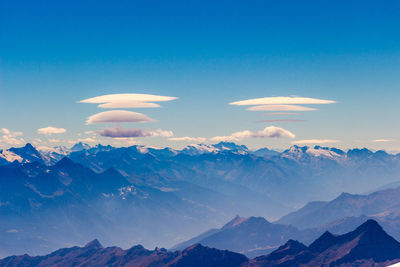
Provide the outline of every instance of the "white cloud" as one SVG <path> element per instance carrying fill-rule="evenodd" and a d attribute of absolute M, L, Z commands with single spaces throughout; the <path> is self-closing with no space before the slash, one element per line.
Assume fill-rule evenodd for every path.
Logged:
<path fill-rule="evenodd" d="M 84 131 L 84 134 L 88 135 L 92 135 L 97 134 L 93 131 Z"/>
<path fill-rule="evenodd" d="M 58 128 L 50 126 L 43 128 L 39 128 L 37 131 L 38 134 L 47 135 L 58 134 L 65 133 L 66 131 L 66 129 L 62 128 Z"/>
<path fill-rule="evenodd" d="M 119 138 L 145 137 L 154 137 L 158 136 L 163 137 L 169 137 L 173 136 L 173 132 L 159 129 L 153 130 L 144 130 L 137 128 L 133 128 L 129 129 L 120 127 L 121 126 L 117 126 L 113 128 L 106 128 L 97 132 L 100 136 L 106 137 Z"/>
<path fill-rule="evenodd" d="M 270 120 L 262 120 L 254 122 L 256 123 L 263 123 L 284 122 L 306 122 L 307 120 L 291 119 L 272 119 Z"/>
<path fill-rule="evenodd" d="M 121 110 L 113 110 L 111 111 L 107 111 L 98 113 L 89 117 L 86 122 L 86 124 L 103 123 L 112 123 L 133 122 L 151 122 L 155 121 L 155 120 L 141 113 L 134 112 Z"/>
<path fill-rule="evenodd" d="M 81 142 L 84 143 L 94 143 L 98 141 L 93 138 L 89 137 L 86 138 L 78 138 L 75 143 Z"/>
<path fill-rule="evenodd" d="M 273 112 L 269 113 L 266 113 L 262 115 L 270 116 L 274 116 L 289 115 L 300 115 L 300 113 L 283 112 L 282 112 Z"/>
<path fill-rule="evenodd" d="M 330 100 L 326 100 L 313 98 L 303 97 L 264 97 L 262 98 L 258 98 L 239 101 L 228 103 L 231 105 L 236 105 L 240 106 L 247 105 L 253 106 L 257 105 L 279 105 L 306 104 L 329 104 L 336 103 L 336 101 Z"/>
<path fill-rule="evenodd" d="M 23 133 L 18 131 L 10 131 L 10 130 L 5 128 L 1 128 L 0 131 L 3 134 L 0 139 L 0 143 L 2 143 L 12 145 L 21 145 L 25 143 L 25 140 L 19 136 L 23 135 Z"/>
<path fill-rule="evenodd" d="M 49 139 L 48 142 L 53 143 L 59 143 L 62 141 L 58 139 Z"/>
<path fill-rule="evenodd" d="M 104 108 L 150 108 L 159 107 L 161 106 L 153 102 L 161 102 L 170 101 L 178 99 L 177 97 L 163 96 L 147 94 L 111 94 L 85 99 L 78 102 L 81 103 L 90 103 L 101 104 L 97 107 Z"/>
<path fill-rule="evenodd" d="M 292 144 L 318 144 L 333 143 L 337 143 L 341 142 L 340 140 L 328 139 L 309 139 L 305 140 L 301 140 L 293 141 Z"/>
<path fill-rule="evenodd" d="M 174 141 L 179 141 L 196 142 L 205 142 L 206 140 L 206 138 L 202 137 L 192 137 L 187 136 L 183 137 L 179 137 L 169 138 L 169 140 Z"/>
<path fill-rule="evenodd" d="M 137 145 L 141 143 L 136 139 L 134 138 L 114 138 L 113 140 L 113 144 L 116 146 L 128 146 Z"/>
<path fill-rule="evenodd" d="M 43 141 L 39 138 L 34 138 L 32 141 L 33 144 L 39 144 Z"/>
<path fill-rule="evenodd" d="M 382 142 L 391 142 L 394 140 L 386 139 L 374 139 L 376 140 L 371 140 L 371 142 L 379 143 Z"/>
<path fill-rule="evenodd" d="M 23 133 L 19 131 L 11 131 L 5 128 L 2 128 L 0 131 L 5 135 L 9 136 L 10 137 L 15 137 L 23 135 Z"/>
<path fill-rule="evenodd" d="M 116 102 L 111 102 L 98 105 L 98 107 L 103 108 L 156 108 L 161 107 L 160 105 L 155 103 L 128 101 L 114 101 Z"/>
<path fill-rule="evenodd" d="M 213 141 L 237 141 L 246 138 L 295 138 L 295 135 L 289 131 L 279 127 L 274 126 L 270 126 L 268 127 L 267 127 L 262 130 L 255 132 L 247 130 L 233 133 L 229 136 L 217 136 L 210 139 Z"/>
<path fill-rule="evenodd" d="M 10 135 L 11 134 L 10 130 L 6 129 L 7 128 L 3 128 L 1 129 L 0 130 L 1 132 L 6 135 Z"/>
<path fill-rule="evenodd" d="M 253 111 L 314 111 L 318 109 L 308 107 L 293 105 L 259 105 L 261 106 L 256 106 L 250 107 L 246 110 Z"/>

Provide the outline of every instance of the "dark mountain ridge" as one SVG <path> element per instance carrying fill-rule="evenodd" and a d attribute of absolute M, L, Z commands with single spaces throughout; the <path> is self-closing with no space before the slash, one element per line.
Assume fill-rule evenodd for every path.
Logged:
<path fill-rule="evenodd" d="M 258 266 L 331 266 L 386 266 L 400 261 L 400 243 L 385 233 L 376 221 L 368 220 L 353 231 L 343 235 L 334 235 L 327 232 L 307 247 L 298 241 L 290 240 L 268 255 L 258 257 L 249 260 L 246 256 L 225 250 L 221 250 L 204 246 L 200 244 L 195 244 L 185 249 L 172 252 L 163 249 L 147 250 L 142 245 L 137 245 L 125 250 L 118 247 L 103 247 L 98 240 L 94 240 L 83 247 L 75 247 L 60 249 L 48 255 L 32 257 L 27 255 L 6 257 L 0 261 L 0 266 L 10 267 L 23 266 L 39 266 L 43 267 L 52 266 L 178 266 L 186 267 L 209 266 L 221 267 Z"/>

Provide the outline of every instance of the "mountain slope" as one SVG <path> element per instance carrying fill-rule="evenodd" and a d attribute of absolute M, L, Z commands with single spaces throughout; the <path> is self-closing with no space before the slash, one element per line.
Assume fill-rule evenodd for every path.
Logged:
<path fill-rule="evenodd" d="M 203 245 L 220 249 L 225 249 L 242 253 L 250 257 L 266 254 L 276 248 L 288 239 L 300 239 L 309 242 L 318 235 L 316 231 L 300 231 L 294 227 L 271 223 L 261 217 L 251 217 L 247 218 L 236 216 L 235 218 L 219 229 L 213 229 L 206 232 L 197 237 L 175 246 L 171 249 L 176 250 L 181 249 L 195 243 L 200 243 Z"/>
<path fill-rule="evenodd" d="M 400 230 L 400 224 L 398 222 L 400 214 L 400 187 L 388 189 L 375 192 L 368 195 L 358 195 L 346 193 L 342 193 L 340 196 L 329 202 L 311 202 L 304 207 L 279 219 L 277 223 L 293 225 L 301 229 L 316 227 L 321 227 L 327 224 L 347 218 L 365 216 L 371 217 L 385 224 L 390 224 L 392 229 L 396 229 Z M 399 236 L 400 231 L 397 234 L 390 231 L 390 233 Z"/>
<path fill-rule="evenodd" d="M 325 233 L 308 247 L 305 246 L 295 241 L 289 241 L 283 246 L 269 255 L 258 257 L 251 261 L 251 264 L 257 266 L 326 266 L 324 265 L 337 266 L 353 265 L 362 266 L 386 266 L 390 263 L 399 262 L 400 256 L 400 243 L 387 234 L 377 222 L 373 220 L 369 220 L 353 231 L 343 235 L 335 236 L 328 232 Z"/>

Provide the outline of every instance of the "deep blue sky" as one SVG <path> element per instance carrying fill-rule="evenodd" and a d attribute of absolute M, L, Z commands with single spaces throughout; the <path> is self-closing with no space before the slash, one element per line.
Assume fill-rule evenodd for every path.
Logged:
<path fill-rule="evenodd" d="M 22 138 L 27 142 L 39 137 L 44 145 L 51 145 L 45 141 L 50 138 L 60 140 L 60 144 L 86 137 L 83 133 L 90 130 L 99 130 L 109 125 L 84 125 L 87 117 L 101 111 L 95 105 L 75 103 L 86 98 L 115 93 L 144 93 L 179 97 L 178 100 L 162 104 L 164 108 L 134 110 L 148 115 L 160 121 L 146 125 L 124 124 L 126 128 L 135 127 L 172 130 L 176 137 L 189 136 L 211 137 L 244 130 L 257 131 L 271 125 L 284 128 L 296 134 L 296 139 L 248 138 L 239 142 L 254 148 L 264 146 L 279 148 L 290 146 L 293 141 L 305 139 L 333 139 L 342 141 L 333 145 L 346 148 L 366 146 L 377 149 L 400 150 L 400 127 L 398 121 L 400 102 L 400 1 L 30 1 L 2 0 L 0 4 L 0 34 L 1 67 L 0 86 L 0 128 L 23 132 Z M 246 111 L 244 107 L 230 106 L 229 102 L 252 98 L 289 95 L 336 100 L 336 104 L 318 106 L 319 111 L 305 112 L 293 117 L 307 122 L 295 122 L 253 123 L 258 120 L 289 118 L 280 116 L 264 116 L 262 112 Z M 137 138 L 143 144 L 159 146 L 182 146 L 188 143 L 172 141 L 159 137 Z M 37 135 L 36 129 L 48 126 L 66 128 L 66 133 L 48 137 Z M 102 142 L 114 142 L 109 138 L 98 138 Z M 376 139 L 385 139 L 389 142 L 370 142 Z M 0 147 L 10 146 L 3 140 Z"/>

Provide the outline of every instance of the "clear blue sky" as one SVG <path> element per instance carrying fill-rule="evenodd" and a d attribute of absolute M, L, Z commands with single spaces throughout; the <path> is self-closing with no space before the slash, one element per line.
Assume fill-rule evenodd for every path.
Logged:
<path fill-rule="evenodd" d="M 0 128 L 22 132 L 18 137 L 30 142 L 39 137 L 43 141 L 39 145 L 53 145 L 62 144 L 89 137 L 83 132 L 100 130 L 113 124 L 84 125 L 87 117 L 102 111 L 96 105 L 77 103 L 81 99 L 116 93 L 140 93 L 179 97 L 178 100 L 162 103 L 162 108 L 131 110 L 143 113 L 159 121 L 147 124 L 123 123 L 124 128 L 160 129 L 173 131 L 175 137 L 200 137 L 227 136 L 234 132 L 248 130 L 255 132 L 273 125 L 294 133 L 297 138 L 246 138 L 238 141 L 253 148 L 260 147 L 285 148 L 297 140 L 312 139 L 331 139 L 341 141 L 332 145 L 344 148 L 365 146 L 375 149 L 400 150 L 400 1 L 67 1 L 32 1 L 2 0 L 0 4 L 0 107 Z M 246 111 L 246 107 L 227 105 L 230 102 L 253 98 L 292 95 L 306 97 L 335 100 L 335 104 L 317 106 L 319 110 L 288 116 L 267 116 L 262 112 Z M 172 141 L 164 137 L 145 137 L 135 139 L 145 145 L 180 147 L 191 142 Z M 37 129 L 48 126 L 67 129 L 66 133 L 45 136 L 37 134 Z M 266 119 L 290 119 L 307 120 L 300 122 L 276 122 L 254 123 Z M 114 139 L 97 136 L 96 141 L 114 143 Z M 3 137 L 0 147 L 10 146 Z M 371 142 L 384 138 L 387 142 Z"/>

